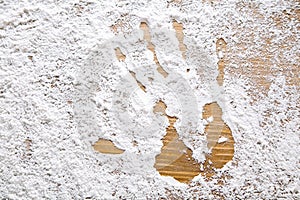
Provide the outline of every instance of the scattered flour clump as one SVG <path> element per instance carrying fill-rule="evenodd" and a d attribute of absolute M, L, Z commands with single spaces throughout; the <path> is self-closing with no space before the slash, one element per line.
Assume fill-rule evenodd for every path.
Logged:
<path fill-rule="evenodd" d="M 221 136 L 218 140 L 217 142 L 220 144 L 221 143 L 223 143 L 227 141 L 228 139 L 228 138 Z"/>

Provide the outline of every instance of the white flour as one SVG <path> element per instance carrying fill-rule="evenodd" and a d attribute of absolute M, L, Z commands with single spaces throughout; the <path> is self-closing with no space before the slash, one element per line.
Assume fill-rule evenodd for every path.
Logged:
<path fill-rule="evenodd" d="M 294 13 L 300 6 L 298 1 L 256 1 L 252 3 L 233 1 L 214 3 L 194 1 L 111 1 L 82 0 L 66 1 L 0 1 L 0 194 L 0 198 L 17 199 L 135 199 L 155 199 L 162 198 L 188 199 L 192 198 L 217 199 L 222 196 L 226 199 L 300 199 L 300 182 L 299 171 L 300 161 L 299 70 L 290 70 L 299 66 L 299 17 Z M 202 106 L 216 100 L 223 110 L 223 119 L 230 126 L 235 142 L 235 158 L 217 173 L 216 177 L 226 174 L 224 186 L 216 184 L 217 180 L 206 181 L 199 174 L 190 185 L 180 183 L 170 177 L 161 177 L 154 167 L 155 157 L 160 151 L 168 121 L 165 117 L 153 114 L 152 107 L 160 97 L 168 107 L 166 111 L 168 115 L 177 117 L 176 129 L 186 145 L 194 151 L 193 158 L 203 161 L 206 150 L 206 139 L 203 134 L 206 121 L 201 119 Z M 266 38 L 272 38 L 267 50 L 273 57 L 268 61 L 270 66 L 265 79 L 271 83 L 267 92 L 261 90 L 251 72 L 255 71 L 247 59 L 259 57 Z M 218 57 L 225 57 L 224 52 L 217 55 L 215 43 L 218 38 L 224 38 L 232 54 L 237 56 L 225 67 L 224 87 L 218 86 L 216 79 L 218 72 Z M 148 22 L 158 60 L 170 75 L 165 79 L 157 72 L 152 53 L 147 49 L 142 32 L 139 28 L 141 22 Z M 95 152 L 91 145 L 100 138 L 109 139 L 126 152 L 119 155 L 109 155 Z M 172 24 L 173 18 L 184 25 L 184 42 L 187 47 L 187 58 L 183 60 Z M 134 79 L 128 75 L 128 70 L 136 71 L 136 78 L 145 85 L 147 94 L 138 88 Z M 119 47 L 126 56 L 126 61 L 120 62 L 115 58 L 114 47 Z M 117 22 L 122 22 L 122 34 L 115 35 L 111 28 Z M 118 94 L 125 95 L 127 100 L 119 104 Z M 241 43 L 249 45 L 242 51 L 237 48 Z M 296 79 L 296 85 L 289 84 L 290 79 Z M 147 77 L 155 78 L 153 85 Z M 133 140 L 137 141 L 138 146 L 131 145 Z M 280 25 L 273 17 L 280 19 Z M 233 60 L 245 60 L 238 63 Z M 129 106 L 127 112 L 123 106 Z"/>

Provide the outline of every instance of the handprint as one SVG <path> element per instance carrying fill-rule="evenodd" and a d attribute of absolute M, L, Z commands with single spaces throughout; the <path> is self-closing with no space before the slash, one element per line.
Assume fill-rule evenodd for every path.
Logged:
<path fill-rule="evenodd" d="M 178 181 L 187 183 L 199 174 L 210 177 L 214 174 L 214 169 L 223 167 L 226 163 L 232 159 L 234 151 L 233 146 L 234 142 L 230 129 L 222 119 L 222 111 L 217 101 L 206 104 L 203 108 L 203 112 L 202 117 L 205 124 L 205 134 L 197 134 L 197 123 L 201 121 L 198 117 L 197 108 L 198 104 L 190 86 L 180 73 L 178 73 L 171 69 L 169 64 L 172 60 L 161 64 L 156 48 L 152 41 L 152 34 L 148 25 L 146 22 L 142 22 L 139 27 L 143 32 L 143 40 L 147 48 L 152 54 L 153 62 L 156 67 L 148 66 L 142 66 L 132 67 L 128 65 L 131 61 L 126 54 L 122 51 L 123 47 L 116 45 L 114 52 L 118 62 L 126 64 L 127 75 L 122 77 L 117 86 L 113 102 L 113 109 L 115 112 L 116 121 L 121 131 L 139 134 L 143 137 L 159 133 L 165 128 L 165 133 L 162 139 L 163 145 L 160 152 L 155 158 L 154 166 L 161 175 L 174 177 Z M 94 146 L 95 150 L 104 153 L 121 154 L 126 152 L 126 146 L 118 148 L 110 139 L 101 138 Z M 186 53 L 189 47 L 184 42 L 183 25 L 174 20 L 173 24 L 178 42 L 178 48 L 181 53 L 180 57 L 182 61 L 190 59 Z M 208 153 L 204 154 L 204 162 L 201 162 L 201 158 L 195 159 L 193 154 L 196 148 L 201 149 L 201 147 L 186 146 L 185 141 L 192 141 L 196 137 L 203 141 L 207 140 L 207 145 Z M 217 41 L 217 52 L 220 58 L 219 65 L 219 74 L 216 81 L 221 87 L 223 83 L 224 67 L 222 60 L 226 49 L 226 45 L 225 41 L 221 39 Z M 154 105 L 146 110 L 152 110 L 152 114 L 143 110 L 138 110 L 134 107 L 134 103 L 143 104 L 143 102 L 130 102 L 132 97 L 148 101 L 145 105 Z M 175 92 L 174 100 L 177 100 L 181 106 L 180 111 L 181 115 L 177 116 L 178 113 L 168 113 L 168 107 L 172 107 L 174 103 L 170 101 L 170 97 L 166 98 L 166 95 L 174 95 Z M 131 141 L 132 146 L 140 147 L 139 152 L 143 151 L 139 144 L 138 139 L 128 138 L 127 145 Z M 187 131 L 194 136 L 190 138 L 183 138 L 178 132 Z M 190 73 L 191 66 L 186 65 L 185 73 Z M 150 118 L 151 122 L 141 124 L 142 120 L 146 120 Z M 165 124 L 161 122 L 162 117 L 167 118 Z M 143 118 L 146 113 L 148 118 Z M 203 67 L 202 71 L 208 70 Z M 161 127 L 158 131 L 156 127 Z M 181 105 L 184 101 L 185 105 Z"/>

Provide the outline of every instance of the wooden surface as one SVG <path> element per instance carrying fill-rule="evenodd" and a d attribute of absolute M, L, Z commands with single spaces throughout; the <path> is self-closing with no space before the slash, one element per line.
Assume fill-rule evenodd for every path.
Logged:
<path fill-rule="evenodd" d="M 93 146 L 95 150 L 101 153 L 108 154 L 121 154 L 125 151 L 123 150 L 118 148 L 109 140 L 103 139 L 99 139 Z"/>

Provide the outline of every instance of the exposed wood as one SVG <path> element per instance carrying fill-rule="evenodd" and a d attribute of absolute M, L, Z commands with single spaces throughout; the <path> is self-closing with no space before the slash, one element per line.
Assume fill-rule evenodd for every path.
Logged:
<path fill-rule="evenodd" d="M 180 22 L 179 24 L 175 19 L 173 22 L 173 27 L 175 30 L 177 39 L 179 43 L 179 49 L 182 53 L 183 60 L 184 59 L 186 59 L 186 52 L 187 48 L 185 44 L 184 43 L 184 39 L 183 26 Z"/>
<path fill-rule="evenodd" d="M 108 154 L 121 154 L 125 151 L 124 150 L 117 148 L 112 141 L 104 139 L 99 139 L 93 146 L 93 148 L 97 151 L 101 153 Z"/>
<path fill-rule="evenodd" d="M 118 47 L 116 49 L 115 47 L 115 52 L 116 56 L 119 61 L 125 61 L 126 57 L 126 55 L 122 53 L 121 49 Z"/>
<path fill-rule="evenodd" d="M 212 168 L 221 168 L 228 162 L 232 160 L 234 153 L 234 140 L 230 129 L 227 124 L 223 121 L 222 116 L 222 110 L 219 105 L 215 102 L 204 105 L 203 114 L 203 118 L 206 119 L 213 116 L 213 121 L 208 123 L 205 129 L 206 135 L 207 133 L 208 149 L 212 149 L 211 154 L 206 155 L 206 161 L 204 165 L 205 171 L 213 173 Z M 218 143 L 218 139 L 222 136 L 228 139 L 225 143 Z"/>
<path fill-rule="evenodd" d="M 192 151 L 186 147 L 184 143 L 180 140 L 174 125 L 177 119 L 176 117 L 171 117 L 166 114 L 165 110 L 167 107 L 164 102 L 160 101 L 154 106 L 154 112 L 160 112 L 169 119 L 169 125 L 166 129 L 166 134 L 163 139 L 163 146 L 160 154 L 156 156 L 156 161 L 154 166 L 162 176 L 170 176 L 174 177 L 178 181 L 187 183 L 200 173 L 200 166 L 198 162 L 192 157 Z"/>
<path fill-rule="evenodd" d="M 225 62 L 224 60 L 227 52 L 226 49 L 227 44 L 223 38 L 219 38 L 216 43 L 216 52 L 219 58 L 218 65 L 218 69 L 219 73 L 217 79 L 218 84 L 221 86 L 223 85 L 224 77 L 224 72 Z"/>
<path fill-rule="evenodd" d="M 160 64 L 157 58 L 156 51 L 155 52 L 155 47 L 151 41 L 151 35 L 148 24 L 144 22 L 143 21 L 140 25 L 140 29 L 143 30 L 144 34 L 144 40 L 148 43 L 147 48 L 153 53 L 153 57 L 155 64 L 156 62 L 158 72 L 163 76 L 166 77 L 168 76 L 168 74 L 163 68 Z"/>

